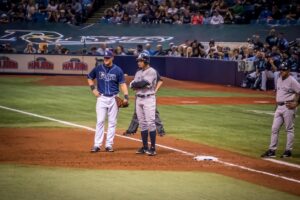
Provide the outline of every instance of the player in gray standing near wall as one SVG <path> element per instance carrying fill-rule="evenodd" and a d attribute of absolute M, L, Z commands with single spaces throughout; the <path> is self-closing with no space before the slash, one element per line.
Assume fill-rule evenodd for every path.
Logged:
<path fill-rule="evenodd" d="M 285 128 L 287 135 L 286 149 L 281 158 L 290 157 L 292 156 L 292 150 L 294 139 L 294 127 L 295 117 L 298 104 L 299 106 L 300 85 L 290 74 L 290 66 L 287 62 L 283 62 L 279 67 L 280 72 L 280 76 L 277 82 L 277 90 L 276 97 L 277 107 L 274 116 L 272 128 L 271 140 L 269 148 L 266 152 L 261 155 L 261 157 L 276 157 L 276 153 L 278 142 L 279 130 L 283 123 L 285 124 Z"/>
<path fill-rule="evenodd" d="M 132 135 L 136 133 L 138 128 L 139 124 L 136 112 L 136 108 L 134 111 L 134 113 L 131 122 L 128 128 L 123 134 L 124 135 L 129 136 L 127 135 Z M 161 137 L 165 135 L 165 131 L 158 111 L 156 107 L 155 114 L 155 122 L 157 130 L 158 133 Z M 157 71 L 157 84 L 155 89 L 155 93 L 157 93 L 157 92 L 163 83 L 163 81 L 161 78 L 161 77 Z"/>
<path fill-rule="evenodd" d="M 137 59 L 138 67 L 141 69 L 136 72 L 134 79 L 130 84 L 130 88 L 134 89 L 136 92 L 136 111 L 138 120 L 140 125 L 142 142 L 144 146 L 137 150 L 136 154 L 142 154 L 147 153 L 150 157 L 156 155 L 156 150 L 155 146 L 156 142 L 156 130 L 155 119 L 156 101 L 155 90 L 157 83 L 157 74 L 156 70 L 149 66 L 150 58 L 148 53 L 140 53 Z M 148 145 L 148 136 L 150 136 L 151 145 L 149 150 Z"/>

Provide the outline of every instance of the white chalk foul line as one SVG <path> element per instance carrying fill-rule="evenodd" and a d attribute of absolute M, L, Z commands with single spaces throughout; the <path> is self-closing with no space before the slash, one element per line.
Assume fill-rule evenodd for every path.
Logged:
<path fill-rule="evenodd" d="M 292 167 L 300 169 L 300 165 L 295 164 L 282 161 L 270 158 L 265 158 L 264 160 L 279 164 L 280 164 Z"/>
<path fill-rule="evenodd" d="M 53 121 L 67 125 L 84 129 L 95 132 L 95 129 L 85 126 L 61 120 L 57 120 L 57 119 L 40 115 L 24 111 L 7 107 L 3 106 L 0 105 L 0 108 L 28 115 L 48 120 Z M 243 166 L 231 163 L 218 160 L 216 162 L 229 166 L 239 168 L 244 170 L 258 173 L 270 176 L 279 178 L 293 182 L 300 183 L 300 180 L 295 179 L 266 172 L 258 170 L 257 170 Z M 174 148 L 158 144 L 157 145 L 157 146 L 171 150 L 187 155 L 191 156 L 195 156 L 195 154 L 184 151 Z M 135 138 L 127 137 L 122 135 L 116 134 L 116 136 L 127 139 L 141 142 L 141 140 Z"/>

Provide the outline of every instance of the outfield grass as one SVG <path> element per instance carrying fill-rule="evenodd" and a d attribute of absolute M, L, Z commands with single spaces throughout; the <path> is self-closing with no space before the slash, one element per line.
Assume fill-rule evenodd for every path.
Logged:
<path fill-rule="evenodd" d="M 159 108 L 167 133 L 175 137 L 206 144 L 252 156 L 257 157 L 268 148 L 270 137 L 270 132 L 273 116 L 266 114 L 260 114 L 252 112 L 251 110 L 257 110 L 269 112 L 273 111 L 275 107 L 268 105 L 187 105 L 170 106 L 164 105 Z M 12 78 L 0 77 L 0 105 L 18 109 L 83 125 L 94 127 L 96 122 L 95 113 L 95 104 L 96 100 L 91 93 L 88 87 L 78 86 L 39 86 L 32 83 L 35 79 Z M 66 127 L 65 125 L 1 109 L 0 116 L 0 127 Z M 133 104 L 127 109 L 122 109 L 119 115 L 118 124 L 118 129 L 126 129 L 130 122 L 133 111 Z M 166 96 L 175 95 L 187 96 L 191 95 L 195 91 L 170 89 L 164 89 L 160 91 L 159 95 Z M 300 143 L 300 139 L 296 133 L 294 148 L 294 158 L 288 160 L 292 162 L 300 163 Z M 286 137 L 283 131 L 280 137 L 279 153 L 283 152 Z M 206 95 L 214 96 L 221 96 L 226 93 L 215 92 L 207 92 Z M 296 132 L 300 130 L 299 123 L 299 118 L 297 118 L 296 128 Z M 206 92 L 199 92 L 198 94 L 204 95 Z"/>
<path fill-rule="evenodd" d="M 111 200 L 115 199 L 130 200 L 178 200 L 186 199 L 191 200 L 197 199 L 210 200 L 251 200 L 255 199 L 264 200 L 278 200 L 287 199 L 292 200 L 300 199 L 296 196 L 292 195 L 242 181 L 216 174 L 199 172 L 174 172 L 152 171 L 120 171 L 98 170 L 67 169 L 57 168 L 33 167 L 14 165 L 0 165 L 0 195 L 2 200 L 57 200 L 65 200 L 100 199 Z"/>

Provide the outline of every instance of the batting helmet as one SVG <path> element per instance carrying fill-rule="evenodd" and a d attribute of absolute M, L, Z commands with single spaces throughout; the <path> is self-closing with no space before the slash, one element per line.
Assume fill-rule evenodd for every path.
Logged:
<path fill-rule="evenodd" d="M 290 70 L 291 68 L 288 62 L 282 62 L 279 66 L 279 70 Z"/>
<path fill-rule="evenodd" d="M 150 56 L 148 52 L 146 51 L 144 51 L 138 55 L 137 61 L 142 61 L 149 64 L 150 62 Z"/>

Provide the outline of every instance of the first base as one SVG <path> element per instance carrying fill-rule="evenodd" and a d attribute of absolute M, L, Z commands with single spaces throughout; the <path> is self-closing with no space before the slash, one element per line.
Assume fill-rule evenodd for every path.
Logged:
<path fill-rule="evenodd" d="M 193 160 L 202 161 L 218 161 L 218 158 L 211 156 L 197 156 L 193 158 L 195 159 Z"/>

